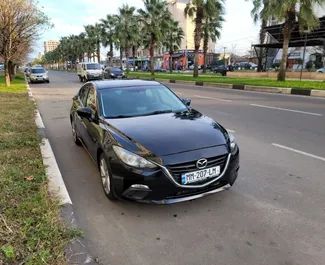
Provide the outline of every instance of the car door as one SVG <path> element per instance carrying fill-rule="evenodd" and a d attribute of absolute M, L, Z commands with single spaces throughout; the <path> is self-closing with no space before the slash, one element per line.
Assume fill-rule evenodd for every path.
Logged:
<path fill-rule="evenodd" d="M 85 106 L 86 107 L 88 107 L 91 111 L 91 117 L 90 119 L 86 118 L 82 118 L 82 121 L 85 126 L 84 125 L 84 130 L 83 137 L 86 147 L 91 156 L 95 159 L 96 159 L 97 150 L 97 146 L 99 142 L 100 133 L 101 129 L 99 125 L 98 109 L 98 105 L 97 96 L 96 90 L 92 84 L 89 84 L 89 90 L 86 101 Z"/>
<path fill-rule="evenodd" d="M 89 90 L 89 84 L 85 84 L 87 85 L 82 86 L 79 91 L 77 100 L 75 102 L 75 107 L 74 105 L 75 110 L 73 119 L 75 122 L 76 127 L 79 137 L 81 137 L 83 142 L 85 142 L 84 141 L 83 137 L 85 129 L 85 125 L 81 117 L 77 114 L 76 110 L 79 108 L 84 107 L 86 103 L 87 97 Z"/>

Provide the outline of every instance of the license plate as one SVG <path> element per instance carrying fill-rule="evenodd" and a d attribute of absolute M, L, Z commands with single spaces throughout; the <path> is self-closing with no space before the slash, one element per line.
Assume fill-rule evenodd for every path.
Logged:
<path fill-rule="evenodd" d="M 43 80 L 43 78 L 37 78 L 37 80 Z"/>
<path fill-rule="evenodd" d="M 98 77 L 99 75 L 98 74 L 94 74 L 94 77 Z"/>
<path fill-rule="evenodd" d="M 183 173 L 181 176 L 182 184 L 187 184 L 191 183 L 198 182 L 220 175 L 220 166 L 215 166 L 217 167 L 208 168 L 192 172 L 187 173 Z"/>

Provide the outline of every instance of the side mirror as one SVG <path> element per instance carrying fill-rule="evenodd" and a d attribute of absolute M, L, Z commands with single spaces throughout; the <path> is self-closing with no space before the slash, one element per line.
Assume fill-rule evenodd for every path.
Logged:
<path fill-rule="evenodd" d="M 91 118 L 91 109 L 87 107 L 84 107 L 77 109 L 77 114 L 81 117 L 87 118 Z"/>
<path fill-rule="evenodd" d="M 191 102 L 191 99 L 187 98 L 183 98 L 182 101 L 186 106 L 190 106 Z"/>

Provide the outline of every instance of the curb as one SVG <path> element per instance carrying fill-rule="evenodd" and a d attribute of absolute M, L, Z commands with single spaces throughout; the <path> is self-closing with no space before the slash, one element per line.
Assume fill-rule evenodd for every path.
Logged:
<path fill-rule="evenodd" d="M 176 80 L 172 80 L 156 78 L 143 78 L 135 77 L 133 78 L 131 77 L 127 79 L 139 79 L 155 81 L 167 84 L 169 83 L 196 86 L 200 86 L 212 88 L 216 88 L 242 90 L 259 92 L 272 93 L 291 95 L 311 96 L 312 97 L 325 98 L 325 90 L 304 89 L 292 88 L 271 87 L 267 86 L 262 86 L 240 85 L 236 84 L 218 83 L 208 82 L 192 81 Z"/>
<path fill-rule="evenodd" d="M 44 123 L 38 110 L 37 105 L 30 88 L 26 78 L 26 84 L 28 92 L 28 96 L 30 100 L 34 101 L 36 107 L 35 122 L 39 133 L 42 139 L 40 144 L 40 148 L 44 166 L 45 166 L 45 170 L 49 180 L 49 192 L 53 194 L 59 198 L 61 209 L 61 217 L 64 221 L 67 227 L 71 229 L 75 229 L 78 228 L 77 225 L 72 202 L 64 182 L 55 157 L 51 146 L 46 134 Z M 88 253 L 85 238 L 76 238 L 66 246 L 65 250 L 65 254 L 68 264 L 82 264 L 93 265 L 98 264 Z"/>

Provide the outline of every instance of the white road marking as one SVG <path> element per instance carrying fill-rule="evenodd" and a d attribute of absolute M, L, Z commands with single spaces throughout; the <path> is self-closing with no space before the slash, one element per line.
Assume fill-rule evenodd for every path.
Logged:
<path fill-rule="evenodd" d="M 281 108 L 269 106 L 256 104 L 251 104 L 249 105 L 259 107 L 266 108 L 280 110 L 292 112 L 298 113 L 311 115 L 318 116 L 322 116 L 322 114 L 309 112 L 302 111 L 290 109 Z"/>
<path fill-rule="evenodd" d="M 314 158 L 325 162 L 325 158 L 315 155 L 308 153 L 295 149 L 281 145 L 280 144 L 272 143 L 272 145 L 280 148 L 284 149 L 300 154 L 311 157 L 312 158 Z"/>
<path fill-rule="evenodd" d="M 227 131 L 231 133 L 235 133 L 235 131 L 234 130 L 226 129 Z"/>
<path fill-rule="evenodd" d="M 197 95 L 193 95 L 196 97 L 205 99 L 209 99 L 225 102 L 233 102 L 230 100 L 220 99 L 218 98 L 208 97 Z"/>
<path fill-rule="evenodd" d="M 175 92 L 175 94 L 179 95 L 183 95 L 184 93 Z"/>

